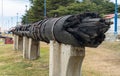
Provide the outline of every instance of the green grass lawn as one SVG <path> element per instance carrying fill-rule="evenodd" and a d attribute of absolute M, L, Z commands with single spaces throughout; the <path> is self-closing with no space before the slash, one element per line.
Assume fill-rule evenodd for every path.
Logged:
<path fill-rule="evenodd" d="M 11 45 L 3 45 L 5 46 L 0 46 L 0 76 L 48 76 L 48 71 L 49 67 L 48 63 L 49 59 L 48 61 L 49 54 L 48 53 L 48 48 L 41 48 L 41 58 L 38 59 L 33 61 L 26 60 L 22 58 L 22 52 L 18 51 L 13 51 L 13 46 Z"/>
<path fill-rule="evenodd" d="M 29 60 L 23 59 L 22 56 L 22 52 L 20 51 L 15 51 L 13 50 L 13 46 L 11 45 L 3 45 L 1 46 L 0 47 L 0 76 L 49 76 L 49 48 L 47 47 L 41 47 L 41 54 L 40 52 L 41 57 L 36 60 L 31 61 Z M 93 70 L 89 70 L 85 68 L 83 68 L 83 76 L 88 76 L 90 75 L 97 76 L 97 73 Z M 2 43 L 0 43 L 0 44 L 4 44 Z"/>
<path fill-rule="evenodd" d="M 47 47 L 41 47 L 41 54 L 40 52 L 41 57 L 36 60 L 31 61 L 29 60 L 23 59 L 22 56 L 22 52 L 20 51 L 15 51 L 13 50 L 13 46 L 11 45 L 0 45 L 0 76 L 49 76 L 49 48 Z M 105 75 L 101 72 L 95 69 L 88 65 L 93 65 L 88 63 L 90 62 L 88 62 L 92 57 L 92 56 L 94 53 L 94 51 L 91 53 L 88 48 L 88 56 L 89 54 L 88 58 L 86 58 L 86 60 L 83 64 L 82 72 L 83 76 L 106 76 L 106 75 Z M 113 44 L 112 42 L 111 46 L 109 43 L 103 43 L 101 47 L 99 48 L 111 49 L 118 51 L 119 47 L 119 43 L 115 43 Z M 1 41 L 0 44 L 3 44 Z M 109 76 L 114 76 L 115 75 L 111 75 Z M 90 53 L 92 55 L 89 55 Z M 104 49 L 103 50 L 104 53 Z M 110 75 L 107 75 L 108 76 Z"/>

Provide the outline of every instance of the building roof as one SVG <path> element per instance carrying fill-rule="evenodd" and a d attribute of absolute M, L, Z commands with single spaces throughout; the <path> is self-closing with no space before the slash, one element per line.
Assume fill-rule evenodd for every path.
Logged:
<path fill-rule="evenodd" d="M 114 18 L 114 14 L 109 14 L 104 16 L 106 17 L 104 18 L 109 19 Z"/>

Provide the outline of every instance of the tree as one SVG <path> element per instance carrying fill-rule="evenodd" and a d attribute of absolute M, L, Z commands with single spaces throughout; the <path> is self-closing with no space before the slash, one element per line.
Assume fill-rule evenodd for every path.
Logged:
<path fill-rule="evenodd" d="M 58 16 L 58 13 L 57 12 L 53 12 L 56 10 L 60 8 L 61 8 L 62 11 L 62 7 L 66 7 L 70 5 L 69 4 L 73 3 L 77 0 L 48 0 L 47 5 L 47 17 L 52 17 L 57 14 Z M 64 9 L 63 13 L 65 11 L 68 11 Z"/>
<path fill-rule="evenodd" d="M 32 5 L 31 7 L 27 12 L 22 18 L 22 23 L 25 23 L 26 22 L 25 19 L 27 16 L 28 23 L 32 23 L 40 20 L 41 19 L 43 19 L 43 13 L 44 7 L 43 3 L 44 5 L 44 0 L 30 0 L 30 1 Z"/>
<path fill-rule="evenodd" d="M 62 6 L 61 6 L 56 10 L 49 11 L 51 12 L 49 14 L 53 15 L 53 17 L 56 12 L 58 15 L 59 16 L 73 14 L 78 14 L 84 12 L 88 10 L 90 11 L 97 12 L 102 9 L 102 7 L 97 5 L 94 3 L 89 4 L 87 3 L 72 3 L 66 7 Z"/>
<path fill-rule="evenodd" d="M 83 12 L 85 12 L 87 10 L 100 13 L 101 14 L 114 13 L 114 3 L 113 3 L 108 0 L 83 0 L 83 2 L 79 2 L 79 0 L 46 0 L 47 2 L 47 17 L 52 17 L 66 15 L 73 14 L 77 14 Z M 42 19 L 44 19 L 44 0 L 30 0 L 31 5 L 32 5 L 30 9 L 27 12 L 22 18 L 22 23 L 25 23 L 26 18 L 28 18 L 27 21 L 28 19 L 28 23 L 32 23 L 38 21 Z M 120 6 L 119 9 L 120 11 Z"/>
<path fill-rule="evenodd" d="M 44 18 L 44 0 L 30 0 L 30 2 L 32 5 L 28 12 L 27 11 L 27 15 L 26 13 L 22 18 L 22 23 L 25 23 L 25 17 L 29 18 L 28 19 L 28 22 L 31 23 L 38 21 Z M 48 13 L 52 10 L 56 10 L 60 7 L 58 6 L 66 6 L 70 3 L 72 3 L 76 1 L 74 0 L 46 0 L 47 2 L 47 17 L 51 17 L 53 16 Z"/>
<path fill-rule="evenodd" d="M 101 5 L 104 6 L 104 7 L 105 12 L 103 13 L 114 13 L 114 9 L 115 7 L 114 3 L 110 2 L 105 2 Z"/>
<path fill-rule="evenodd" d="M 102 8 L 99 12 L 99 9 L 98 12 L 106 14 L 107 13 L 113 13 L 114 11 L 114 3 L 110 2 L 110 0 L 82 0 L 86 3 L 90 2 L 89 3 L 89 4 L 94 3 Z"/>

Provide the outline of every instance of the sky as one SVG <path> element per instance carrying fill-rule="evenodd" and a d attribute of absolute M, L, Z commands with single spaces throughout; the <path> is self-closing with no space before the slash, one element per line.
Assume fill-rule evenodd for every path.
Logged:
<path fill-rule="evenodd" d="M 0 27 L 1 27 L 5 30 L 10 29 L 8 28 L 16 26 L 17 18 L 17 12 L 18 14 L 18 22 L 22 21 L 21 20 L 22 15 L 26 14 L 25 13 L 26 8 L 25 5 L 27 5 L 28 6 L 27 11 L 30 7 L 30 5 L 29 0 L 3 0 L 3 26 L 2 24 L 1 20 L 2 22 L 1 18 L 2 20 L 2 0 L 0 0 Z M 120 4 L 120 0 L 118 0 L 118 4 Z M 113 2 L 115 2 L 115 0 L 110 0 Z"/>
<path fill-rule="evenodd" d="M 115 3 L 115 0 L 110 0 L 110 1 Z M 116 0 L 118 1 L 118 4 L 120 4 L 120 0 Z"/>
<path fill-rule="evenodd" d="M 10 28 L 10 27 L 14 27 L 16 25 L 17 19 L 17 12 L 18 14 L 18 20 L 20 23 L 22 15 L 24 15 L 26 10 L 26 6 L 25 8 L 26 4 L 28 6 L 27 11 L 29 9 L 30 5 L 29 0 L 3 0 L 3 26 L 2 24 L 1 20 L 2 22 L 2 0 L 0 0 L 0 28 L 2 26 L 3 29 L 6 30 Z"/>

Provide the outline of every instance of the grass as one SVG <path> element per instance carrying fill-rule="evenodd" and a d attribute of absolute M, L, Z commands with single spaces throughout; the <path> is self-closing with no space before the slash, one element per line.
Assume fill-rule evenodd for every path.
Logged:
<path fill-rule="evenodd" d="M 20 51 L 13 51 L 13 46 L 11 45 L 3 45 L 5 46 L 0 46 L 0 76 L 49 76 L 49 48 L 47 47 L 41 47 L 41 54 L 40 52 L 41 57 L 36 60 L 32 61 L 27 60 L 22 58 L 22 52 Z M 99 67 L 98 68 L 104 65 L 103 63 L 101 66 L 97 64 L 100 64 L 100 62 L 96 60 L 101 59 L 101 55 L 104 56 L 106 56 L 99 53 L 97 53 L 101 51 L 96 52 L 97 50 L 89 48 L 88 48 L 86 52 L 86 56 L 83 64 L 82 72 L 83 76 L 114 76 L 116 75 L 111 75 L 110 73 L 110 75 L 103 72 L 104 70 L 105 69 L 96 69 L 94 66 L 94 65 Z M 120 43 L 110 43 L 106 42 L 102 44 L 98 49 L 102 48 L 103 50 L 102 52 L 106 51 L 103 49 L 111 49 L 111 51 L 110 51 L 112 54 L 112 50 L 115 50 L 115 52 L 119 52 L 120 46 L 119 48 Z M 100 58 L 93 59 L 94 56 L 96 56 L 96 53 Z M 95 61 L 97 61 L 97 63 L 92 63 Z M 1 45 L 3 43 L 1 42 L 0 42 Z M 99 70 L 103 70 L 103 71 L 99 71 Z M 109 70 L 111 70 L 110 68 Z M 92 50 L 94 51 L 91 51 Z M 109 74 L 109 71 L 108 72 Z"/>
<path fill-rule="evenodd" d="M 102 47 L 113 50 L 113 51 L 120 52 L 120 42 L 104 42 L 102 46 Z"/>
<path fill-rule="evenodd" d="M 119 51 L 120 47 L 120 42 L 104 42 L 97 48 L 87 48 L 86 51 L 86 56 L 84 60 L 83 67 L 83 76 L 120 76 L 120 73 L 118 72 L 120 69 L 117 68 L 120 67 L 120 59 L 119 54 L 120 56 L 120 49 Z"/>
<path fill-rule="evenodd" d="M 13 51 L 12 45 L 3 45 L 5 46 L 0 46 L 0 76 L 48 76 L 48 66 L 49 68 L 48 64 L 48 60 L 49 62 L 48 57 L 49 57 L 48 52 L 48 48 L 42 47 L 41 50 L 41 58 L 38 59 L 33 61 L 30 61 L 22 58 L 22 53 L 19 51 Z"/>

